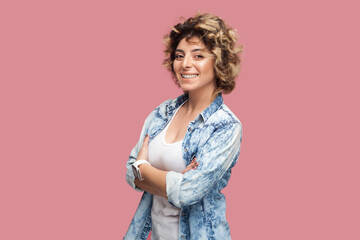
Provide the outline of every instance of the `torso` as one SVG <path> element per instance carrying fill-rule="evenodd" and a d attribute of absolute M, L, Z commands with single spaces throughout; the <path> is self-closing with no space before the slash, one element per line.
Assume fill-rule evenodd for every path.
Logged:
<path fill-rule="evenodd" d="M 176 239 L 179 239 L 180 233 L 190 233 L 189 238 L 194 239 L 206 239 L 210 238 L 223 239 L 230 239 L 229 227 L 225 217 L 220 218 L 214 218 L 211 216 L 225 216 L 226 203 L 224 197 L 220 191 L 227 185 L 231 174 L 231 169 L 236 161 L 240 148 L 237 144 L 231 147 L 231 157 L 227 158 L 227 162 L 232 164 L 222 177 L 218 181 L 216 189 L 212 187 L 210 192 L 204 196 L 202 200 L 192 205 L 189 205 L 185 212 L 180 212 L 178 228 L 179 228 L 179 234 Z M 234 114 L 226 107 L 220 95 L 204 113 L 205 118 L 197 117 L 192 125 L 192 119 L 187 119 L 185 125 L 191 122 L 193 129 L 198 131 L 186 132 L 186 126 L 183 127 L 182 135 L 185 136 L 179 151 L 183 158 L 184 166 L 190 163 L 192 156 L 196 156 L 202 158 L 206 152 L 197 150 L 203 147 L 205 142 L 211 141 L 208 146 L 212 152 L 211 146 L 218 140 L 212 137 L 213 129 L 220 124 L 225 127 L 236 124 L 241 124 Z M 151 209 L 153 202 L 153 196 L 147 192 L 144 192 L 137 210 L 124 239 L 140 239 L 141 236 L 147 236 L 151 228 L 148 223 L 151 213 Z M 156 109 L 144 126 L 148 134 L 155 137 L 149 143 L 149 153 L 152 144 L 157 136 L 166 126 L 167 121 L 169 117 L 167 114 L 170 106 L 174 107 L 179 98 L 175 100 L 167 101 Z M 176 138 L 176 134 L 180 133 L 180 130 L 173 135 L 169 134 L 168 137 L 174 137 L 172 141 L 182 140 L 182 136 Z M 127 180 L 132 176 L 132 172 L 131 165 L 128 165 Z M 185 181 L 189 182 L 198 185 L 194 178 L 195 174 Z M 191 188 L 181 193 L 186 197 L 192 194 Z M 135 156 L 138 152 L 135 147 L 130 156 Z M 173 128 L 177 123 L 171 124 L 167 124 Z M 191 141 L 191 139 L 200 139 L 200 141 Z M 213 177 L 215 173 L 210 173 L 209 177 Z M 179 114 L 177 118 L 181 119 L 182 114 Z M 174 119 L 177 114 L 173 114 Z M 205 219 L 204 216 L 210 216 Z"/>

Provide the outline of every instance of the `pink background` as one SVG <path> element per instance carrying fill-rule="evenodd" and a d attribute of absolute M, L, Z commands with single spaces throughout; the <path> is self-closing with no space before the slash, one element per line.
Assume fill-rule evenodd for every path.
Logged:
<path fill-rule="evenodd" d="M 359 90 L 360 22 L 358 1 L 283 0 L 205 1 L 107 1 L 15 1 L 5 0 L 0 3 L 0 207 L 0 240 L 23 239 L 50 240 L 77 239 L 122 239 L 134 213 L 141 195 L 130 188 L 125 182 L 125 164 L 132 148 L 137 142 L 142 125 L 147 115 L 164 100 L 178 96 L 181 92 L 173 83 L 168 72 L 161 65 L 163 58 L 162 36 L 178 21 L 180 16 L 191 17 L 199 10 L 216 14 L 238 30 L 244 49 L 242 68 L 237 87 L 232 94 L 224 97 L 226 103 L 242 122 L 244 131 L 241 155 L 225 193 L 228 205 L 227 215 L 233 239 L 255 240 L 360 239 L 359 155 Z"/>

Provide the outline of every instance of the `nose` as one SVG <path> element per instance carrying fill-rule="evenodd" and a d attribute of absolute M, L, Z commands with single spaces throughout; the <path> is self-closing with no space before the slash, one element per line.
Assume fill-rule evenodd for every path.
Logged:
<path fill-rule="evenodd" d="M 183 69 L 190 68 L 191 68 L 192 64 L 192 60 L 191 56 L 187 55 L 185 55 L 182 62 L 182 67 Z"/>

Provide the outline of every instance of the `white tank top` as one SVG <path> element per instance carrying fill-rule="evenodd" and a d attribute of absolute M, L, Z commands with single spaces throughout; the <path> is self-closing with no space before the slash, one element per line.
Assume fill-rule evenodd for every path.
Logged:
<path fill-rule="evenodd" d="M 185 102 L 180 107 L 176 109 L 174 115 L 166 126 L 148 145 L 148 160 L 155 168 L 166 171 L 182 172 L 186 168 L 182 155 L 182 144 L 183 140 L 173 143 L 166 143 L 165 138 L 165 134 L 174 117 L 179 109 Z M 152 225 L 152 229 L 151 240 L 167 240 L 178 239 L 179 233 L 179 219 L 180 209 L 173 206 L 164 198 L 153 194 L 153 203 L 151 211 Z"/>

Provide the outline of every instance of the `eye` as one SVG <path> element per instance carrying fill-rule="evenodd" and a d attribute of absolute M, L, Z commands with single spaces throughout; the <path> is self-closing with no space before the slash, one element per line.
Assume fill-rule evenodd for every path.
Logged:
<path fill-rule="evenodd" d="M 176 54 L 175 57 L 176 60 L 179 60 L 183 58 L 183 55 L 179 54 Z"/>
<path fill-rule="evenodd" d="M 194 58 L 197 59 L 201 59 L 205 57 L 202 55 L 195 55 Z"/>

